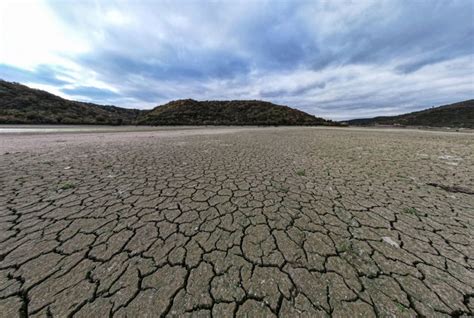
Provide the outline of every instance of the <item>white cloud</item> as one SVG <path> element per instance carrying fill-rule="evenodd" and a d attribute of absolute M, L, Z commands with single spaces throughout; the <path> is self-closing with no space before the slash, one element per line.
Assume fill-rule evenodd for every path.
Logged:
<path fill-rule="evenodd" d="M 46 1 L 0 0 L 0 64 L 31 71 L 30 78 L 44 65 L 59 70 L 54 78 L 60 83 L 28 82 L 31 86 L 45 88 L 59 95 L 69 97 L 60 90 L 82 87 L 92 87 L 116 93 L 98 98 L 93 95 L 80 97 L 99 103 L 146 108 L 178 98 L 213 99 L 265 99 L 299 108 L 314 114 L 336 119 L 398 113 L 432 105 L 472 98 L 474 73 L 472 38 L 474 27 L 466 18 L 474 7 L 473 3 L 457 1 L 435 5 L 425 2 L 378 1 L 374 0 L 341 2 L 333 1 L 297 1 L 183 2 L 163 1 L 81 0 L 74 3 L 54 0 Z"/>
<path fill-rule="evenodd" d="M 105 21 L 111 24 L 116 25 L 122 25 L 120 26 L 126 25 L 131 23 L 132 19 L 127 15 L 120 11 L 116 9 L 112 9 L 107 11 L 106 12 L 104 16 L 105 20 Z"/>
<path fill-rule="evenodd" d="M 75 32 L 69 32 L 67 27 L 58 20 L 55 15 L 44 1 L 2 0 L 0 3 L 0 63 L 7 64 L 27 69 L 31 69 L 40 64 L 46 64 L 61 65 L 68 62 L 64 55 L 84 53 L 91 49 L 86 41 Z"/>

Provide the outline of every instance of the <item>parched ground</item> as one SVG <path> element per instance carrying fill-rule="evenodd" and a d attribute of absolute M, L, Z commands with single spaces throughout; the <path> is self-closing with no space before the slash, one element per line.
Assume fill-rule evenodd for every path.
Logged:
<path fill-rule="evenodd" d="M 470 316 L 474 310 L 474 134 L 465 133 L 427 132 L 403 130 L 304 128 L 205 129 L 81 134 L 0 135 L 0 316 L 108 317 L 208 316 L 221 317 L 298 317 Z"/>

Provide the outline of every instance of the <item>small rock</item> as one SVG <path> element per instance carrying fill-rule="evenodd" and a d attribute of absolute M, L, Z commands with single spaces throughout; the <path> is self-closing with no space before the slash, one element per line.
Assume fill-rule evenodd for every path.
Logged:
<path fill-rule="evenodd" d="M 71 166 L 67 166 L 63 169 L 66 170 L 72 169 L 71 168 Z"/>
<path fill-rule="evenodd" d="M 392 239 L 393 238 L 387 237 L 382 237 L 382 240 L 387 243 L 397 248 L 400 248 L 399 244 Z"/>

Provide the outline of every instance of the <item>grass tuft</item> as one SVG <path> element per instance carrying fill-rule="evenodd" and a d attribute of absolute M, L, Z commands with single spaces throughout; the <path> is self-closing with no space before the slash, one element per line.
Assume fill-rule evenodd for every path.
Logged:
<path fill-rule="evenodd" d="M 404 312 L 406 309 L 406 307 L 397 302 L 396 304 L 398 308 L 401 312 Z"/>
<path fill-rule="evenodd" d="M 300 169 L 296 171 L 296 174 L 299 176 L 305 176 L 306 174 L 305 170 L 304 169 Z"/>
<path fill-rule="evenodd" d="M 353 247 L 352 242 L 348 241 L 345 241 L 339 245 L 337 249 L 339 253 L 342 253 L 349 252 L 353 251 Z"/>
<path fill-rule="evenodd" d="M 418 215 L 418 213 L 419 213 L 417 209 L 413 207 L 409 207 L 411 208 L 406 208 L 402 211 L 407 214 Z"/>
<path fill-rule="evenodd" d="M 289 188 L 283 185 L 277 184 L 279 183 L 273 183 L 272 181 L 272 186 L 277 190 L 285 193 L 289 192 Z"/>
<path fill-rule="evenodd" d="M 74 183 L 67 181 L 63 183 L 61 183 L 59 188 L 62 190 L 65 190 L 74 188 L 77 186 Z"/>

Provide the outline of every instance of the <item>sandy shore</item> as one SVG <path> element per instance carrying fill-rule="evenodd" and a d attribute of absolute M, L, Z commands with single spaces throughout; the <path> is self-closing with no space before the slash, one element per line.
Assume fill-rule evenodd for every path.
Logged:
<path fill-rule="evenodd" d="M 10 317 L 19 315 L 100 317 L 105 316 L 245 316 L 254 317 L 339 316 L 434 316 L 471 315 L 474 309 L 473 239 L 474 219 L 474 139 L 472 134 L 400 129 L 248 127 L 131 129 L 121 127 L 97 131 L 8 132 L 0 135 L 0 316 Z"/>

